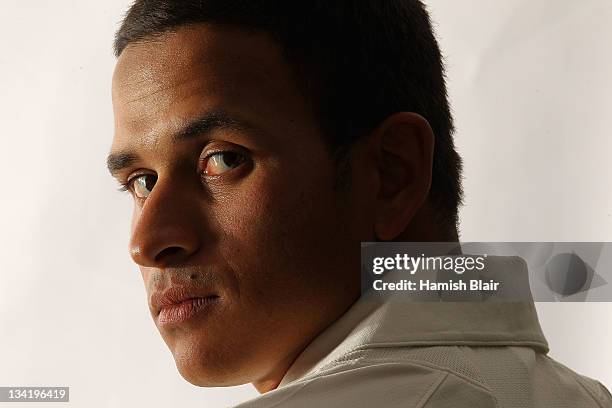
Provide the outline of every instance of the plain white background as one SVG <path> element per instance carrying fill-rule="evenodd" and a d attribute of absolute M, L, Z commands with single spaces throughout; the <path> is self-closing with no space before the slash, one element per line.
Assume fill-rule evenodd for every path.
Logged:
<path fill-rule="evenodd" d="M 113 34 L 128 3 L 124 0 L 100 1 L 39 1 L 2 0 L 0 83 L 2 199 L 0 203 L 0 386 L 70 385 L 72 407 L 217 407 L 238 403 L 256 394 L 249 385 L 230 389 L 202 389 L 191 386 L 178 375 L 172 359 L 150 319 L 139 273 L 126 254 L 131 200 L 119 192 L 104 168 L 113 130 L 109 85 L 114 64 L 111 48 Z M 465 161 L 466 206 L 461 210 L 462 238 L 468 241 L 612 241 L 612 165 L 608 159 L 612 150 L 609 125 L 612 108 L 612 56 L 609 41 L 612 36 L 612 3 L 608 0 L 462 0 L 429 0 L 429 4 L 447 62 L 450 94 L 457 125 L 456 141 Z M 586 304 L 538 304 L 542 326 L 551 344 L 551 355 L 577 371 L 612 385 L 612 303 Z"/>

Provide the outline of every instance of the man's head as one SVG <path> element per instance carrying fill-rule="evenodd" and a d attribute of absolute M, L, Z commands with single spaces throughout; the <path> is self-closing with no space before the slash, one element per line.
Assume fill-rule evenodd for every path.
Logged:
<path fill-rule="evenodd" d="M 452 143 L 452 122 L 448 106 L 439 51 L 422 3 L 411 0 L 312 1 L 220 0 L 181 1 L 139 0 L 131 7 L 115 40 L 118 62 L 112 82 L 116 132 L 108 167 L 135 197 L 130 253 L 142 271 L 153 317 L 184 378 L 197 385 L 230 385 L 252 382 L 262 391 L 274 389 L 291 363 L 311 340 L 350 306 L 360 294 L 360 242 L 378 240 L 452 240 L 456 238 L 456 215 L 461 193 L 459 180 L 460 162 Z"/>

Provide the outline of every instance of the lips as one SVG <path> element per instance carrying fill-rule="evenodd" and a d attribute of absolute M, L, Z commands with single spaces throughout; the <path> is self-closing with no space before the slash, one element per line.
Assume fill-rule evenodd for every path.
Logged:
<path fill-rule="evenodd" d="M 166 325 L 183 323 L 208 309 L 218 300 L 218 296 L 209 292 L 203 292 L 192 288 L 176 287 L 169 289 L 162 293 L 154 293 L 151 298 L 151 304 L 155 313 L 158 325 Z"/>

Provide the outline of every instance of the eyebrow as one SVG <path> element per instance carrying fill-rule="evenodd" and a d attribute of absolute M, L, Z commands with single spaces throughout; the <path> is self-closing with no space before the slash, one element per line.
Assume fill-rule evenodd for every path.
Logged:
<path fill-rule="evenodd" d="M 231 116 L 223 111 L 211 111 L 194 120 L 190 121 L 179 130 L 172 136 L 172 142 L 175 143 L 186 141 L 211 132 L 215 130 L 232 130 L 241 131 L 250 130 L 258 131 L 258 129 L 245 120 Z M 107 167 L 110 173 L 114 176 L 122 170 L 132 165 L 138 161 L 138 155 L 132 152 L 123 152 L 111 152 L 107 158 Z"/>

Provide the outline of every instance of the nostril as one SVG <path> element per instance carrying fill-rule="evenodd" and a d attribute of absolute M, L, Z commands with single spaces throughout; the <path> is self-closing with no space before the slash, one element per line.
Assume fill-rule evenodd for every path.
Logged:
<path fill-rule="evenodd" d="M 174 257 L 184 251 L 183 248 L 176 246 L 178 247 L 168 247 L 159 252 L 155 258 L 156 263 L 157 262 L 163 262 L 173 258 Z"/>

